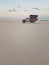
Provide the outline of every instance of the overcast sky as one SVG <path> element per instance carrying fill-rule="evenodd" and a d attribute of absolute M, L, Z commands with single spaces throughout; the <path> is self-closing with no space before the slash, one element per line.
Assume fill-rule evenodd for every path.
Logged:
<path fill-rule="evenodd" d="M 23 18 L 29 16 L 31 14 L 38 14 L 41 18 L 45 19 L 43 18 L 48 19 L 49 19 L 49 0 L 0 0 L 0 19 L 1 17 L 10 18 Z"/>

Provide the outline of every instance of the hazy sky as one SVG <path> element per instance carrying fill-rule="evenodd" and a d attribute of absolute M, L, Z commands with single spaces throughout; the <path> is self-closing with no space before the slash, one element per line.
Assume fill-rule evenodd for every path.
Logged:
<path fill-rule="evenodd" d="M 0 17 L 4 17 L 17 18 L 23 18 L 29 16 L 31 14 L 37 14 L 41 17 L 44 18 L 49 19 L 49 0 L 0 0 Z"/>

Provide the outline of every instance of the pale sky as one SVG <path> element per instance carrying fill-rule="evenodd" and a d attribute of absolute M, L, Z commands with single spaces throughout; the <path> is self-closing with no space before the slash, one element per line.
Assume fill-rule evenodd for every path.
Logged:
<path fill-rule="evenodd" d="M 44 19 L 49 19 L 49 0 L 0 0 L 0 18 L 3 18 L 1 17 L 6 18 L 22 18 L 27 17 L 31 14 L 37 14 L 41 17 L 38 17 Z"/>

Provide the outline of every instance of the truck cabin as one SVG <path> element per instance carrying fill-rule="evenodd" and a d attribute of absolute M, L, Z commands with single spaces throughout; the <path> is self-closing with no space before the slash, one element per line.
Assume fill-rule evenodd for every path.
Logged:
<path fill-rule="evenodd" d="M 29 18 L 30 22 L 33 23 L 38 20 L 38 15 L 30 15 Z"/>

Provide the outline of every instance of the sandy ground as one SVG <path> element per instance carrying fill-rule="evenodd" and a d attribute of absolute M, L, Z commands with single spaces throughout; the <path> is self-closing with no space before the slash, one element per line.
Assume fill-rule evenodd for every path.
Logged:
<path fill-rule="evenodd" d="M 15 23 L 17 22 L 11 23 L 12 22 L 8 23 L 10 22 L 6 23 L 8 22 L 4 23 L 2 23 L 4 22 L 0 23 L 0 65 L 49 65 L 49 21 L 47 22 L 48 21 L 42 22 L 38 21 L 40 22 L 32 23 L 34 24 L 28 23 L 24 23 L 26 24 L 20 23 L 22 24 L 18 23 Z"/>

